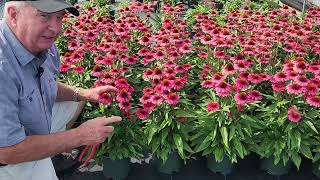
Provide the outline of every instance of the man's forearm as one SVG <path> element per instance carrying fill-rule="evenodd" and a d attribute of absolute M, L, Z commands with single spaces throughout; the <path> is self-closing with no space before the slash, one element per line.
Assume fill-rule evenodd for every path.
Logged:
<path fill-rule="evenodd" d="M 65 101 L 70 101 L 74 100 L 71 98 L 74 96 L 75 90 L 76 87 L 75 87 L 58 82 L 58 89 L 56 101 L 58 102 Z M 83 94 L 84 93 L 84 89 L 81 89 L 78 94 L 78 98 L 80 102 L 81 101 L 85 100 L 85 98 Z"/>
<path fill-rule="evenodd" d="M 28 136 L 25 140 L 20 143 L 10 147 L 0 148 L 0 152 L 1 156 L 0 158 L 0 162 L 4 164 L 15 164 L 23 162 L 38 160 L 56 155 L 70 149 L 81 146 L 81 140 L 76 129 L 71 130 L 57 133 L 46 135 L 38 135 Z"/>

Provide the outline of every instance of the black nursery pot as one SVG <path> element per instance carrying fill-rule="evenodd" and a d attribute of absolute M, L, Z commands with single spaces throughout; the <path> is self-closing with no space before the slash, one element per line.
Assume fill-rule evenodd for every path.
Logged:
<path fill-rule="evenodd" d="M 155 168 L 156 166 L 157 171 L 164 174 L 171 174 L 176 173 L 180 171 L 182 166 L 183 166 L 183 161 L 177 152 L 171 152 L 169 155 L 168 159 L 164 163 L 161 159 L 155 158 L 154 163 L 153 161 Z"/>
<path fill-rule="evenodd" d="M 225 156 L 221 162 L 217 162 L 214 156 L 212 155 L 211 155 L 207 157 L 207 166 L 212 172 L 216 173 L 220 173 L 224 175 L 230 174 L 233 170 L 234 164 L 226 157 Z"/>
<path fill-rule="evenodd" d="M 290 160 L 285 166 L 281 161 L 277 164 L 274 164 L 274 157 L 270 157 L 268 158 L 262 159 L 261 165 L 261 169 L 267 171 L 267 173 L 273 175 L 278 176 L 283 175 L 288 173 L 292 165 L 292 163 Z"/>
<path fill-rule="evenodd" d="M 119 160 L 112 160 L 108 157 L 103 157 L 102 161 L 103 165 L 103 175 L 107 178 L 111 178 L 115 180 L 120 180 L 125 179 L 128 175 L 130 171 L 130 159 L 128 158 L 123 159 Z"/>

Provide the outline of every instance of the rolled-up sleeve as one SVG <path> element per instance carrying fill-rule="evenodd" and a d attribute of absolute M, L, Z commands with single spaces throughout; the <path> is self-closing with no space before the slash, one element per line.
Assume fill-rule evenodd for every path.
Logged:
<path fill-rule="evenodd" d="M 13 78 L 9 74 L 11 73 L 6 72 L 5 62 L 2 62 L 0 58 L 0 147 L 5 147 L 14 145 L 19 143 L 24 140 L 26 136 L 24 128 L 21 124 L 18 116 L 19 98 L 19 94 L 18 87 L 16 83 Z"/>

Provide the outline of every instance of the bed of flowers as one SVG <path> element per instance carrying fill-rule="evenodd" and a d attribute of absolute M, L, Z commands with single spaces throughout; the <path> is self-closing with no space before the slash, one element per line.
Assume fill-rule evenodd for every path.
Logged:
<path fill-rule="evenodd" d="M 320 95 L 318 89 L 320 85 L 320 9 L 310 8 L 305 15 L 299 15 L 293 10 L 286 8 L 258 10 L 248 5 L 225 14 L 216 9 L 214 3 L 204 3 L 193 9 L 187 10 L 187 16 L 183 16 L 186 10 L 182 4 L 176 5 L 162 4 L 159 10 L 157 2 L 140 3 L 134 2 L 121 4 L 114 17 L 108 15 L 107 7 L 100 7 L 91 2 L 77 5 L 82 12 L 80 17 L 69 17 L 65 19 L 64 31 L 58 42 L 61 55 L 61 80 L 82 87 L 91 87 L 111 84 L 120 90 L 117 94 L 101 93 L 99 105 L 87 103 L 81 118 L 85 120 L 92 117 L 118 115 L 123 116 L 123 122 L 115 125 L 115 133 L 99 148 L 96 157 L 97 161 L 103 154 L 115 159 L 131 157 L 139 158 L 146 150 L 165 162 L 171 152 L 177 152 L 182 159 L 187 159 L 192 153 L 199 153 L 204 156 L 213 156 L 218 163 L 225 159 L 233 163 L 251 153 L 257 153 L 263 158 L 272 158 L 275 164 L 292 162 L 299 168 L 302 156 L 315 162 L 320 159 L 320 137 L 319 133 L 320 121 Z"/>

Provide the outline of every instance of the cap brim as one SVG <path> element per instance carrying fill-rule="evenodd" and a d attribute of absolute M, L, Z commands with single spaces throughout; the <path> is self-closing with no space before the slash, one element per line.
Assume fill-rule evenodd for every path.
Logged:
<path fill-rule="evenodd" d="M 54 0 L 50 0 L 52 1 L 29 1 L 32 5 L 33 6 L 40 11 L 44 12 L 51 13 L 57 12 L 65 9 L 69 12 L 75 16 L 79 16 L 79 12 L 75 7 L 68 3 L 64 1 Z"/>

